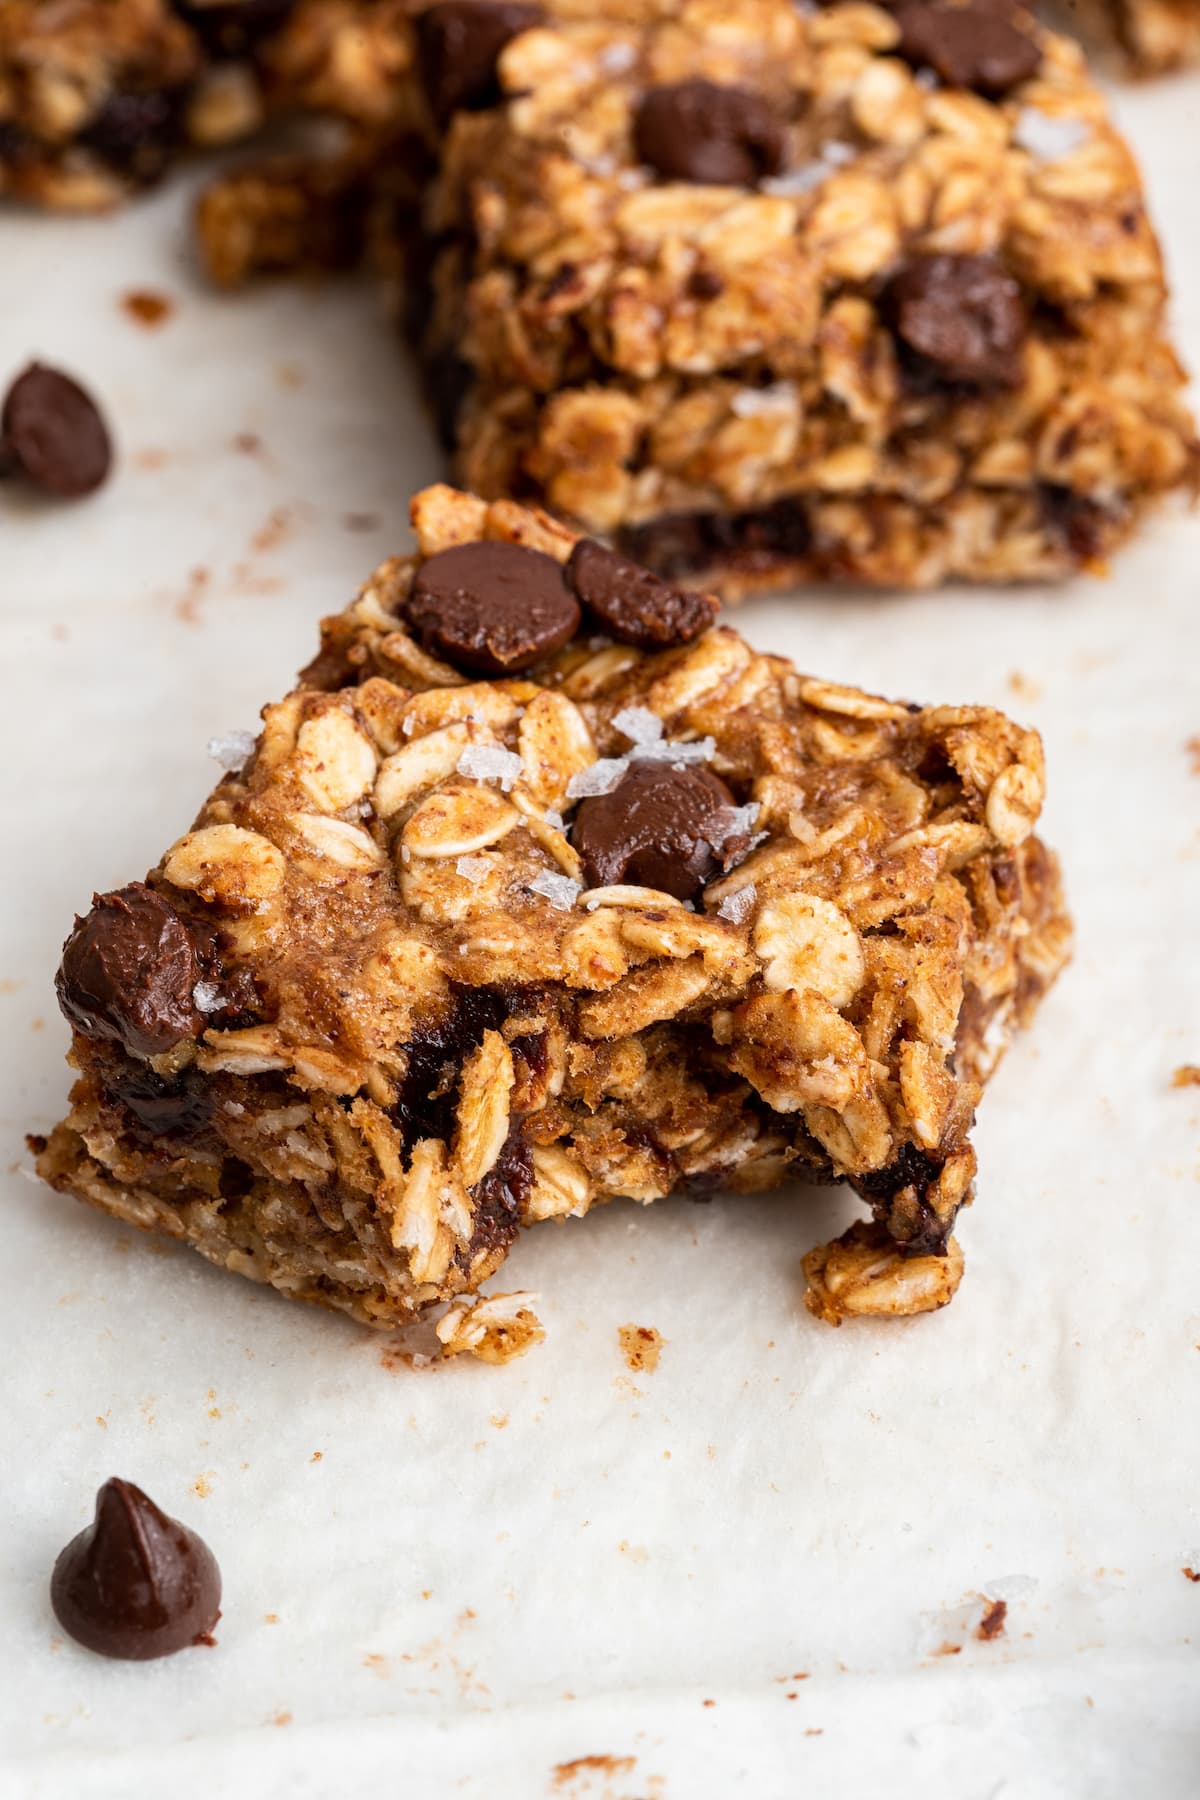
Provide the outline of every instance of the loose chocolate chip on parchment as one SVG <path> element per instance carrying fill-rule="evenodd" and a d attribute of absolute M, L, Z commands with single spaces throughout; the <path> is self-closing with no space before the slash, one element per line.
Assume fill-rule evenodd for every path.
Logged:
<path fill-rule="evenodd" d="M 650 89 L 642 98 L 634 116 L 634 143 L 637 156 L 666 179 L 746 187 L 780 170 L 786 140 L 782 123 L 768 101 L 754 90 L 695 78 Z"/>
<path fill-rule="evenodd" d="M 970 0 L 964 5 L 948 4 L 941 0 L 910 0 L 895 9 L 901 33 L 900 53 L 911 65 L 931 67 L 946 85 L 968 89 L 990 98 L 999 98 L 1033 75 L 1041 64 L 1041 51 L 1035 36 L 1015 22 L 1016 8 L 993 0 Z"/>
<path fill-rule="evenodd" d="M 542 552 L 508 542 L 486 541 L 452 547 L 427 559 L 418 569 L 406 613 L 424 648 L 458 668 L 490 675 L 503 675 L 523 670 L 562 647 L 574 635 L 581 618 L 580 607 L 566 584 L 561 564 Z"/>
<path fill-rule="evenodd" d="M 96 404 L 79 384 L 59 371 L 35 362 L 18 376 L 8 390 L 0 417 L 0 474 L 22 474 L 45 491 L 61 498 L 81 498 L 95 491 L 104 481 L 111 467 L 112 449 L 108 430 Z"/>
<path fill-rule="evenodd" d="M 221 1577 L 215 1558 L 200 1536 L 165 1514 L 134 1484 L 114 1477 L 98 1491 L 93 1523 L 66 1546 L 55 1563 L 51 1583 L 51 1604 L 60 1624 L 76 1641 L 104 1656 L 125 1660 L 148 1660 L 170 1655 L 189 1646 L 211 1642 L 211 1633 L 220 1615 Z"/>
<path fill-rule="evenodd" d="M 915 371 L 944 383 L 982 388 L 1016 386 L 1021 378 L 1021 353 L 1028 331 L 1028 315 L 1019 284 L 996 256 L 937 254 L 913 258 L 893 277 L 882 295 L 882 312 L 915 366 Z"/>
<path fill-rule="evenodd" d="M 497 64 L 502 51 L 513 38 L 540 25 L 544 17 L 542 7 L 513 0 L 446 0 L 422 13 L 417 22 L 417 57 L 424 90 L 436 122 L 444 127 L 457 110 L 477 110 L 499 103 L 502 97 L 497 77 Z"/>
<path fill-rule="evenodd" d="M 712 624 L 717 612 L 716 600 L 705 594 L 676 587 L 655 574 L 591 539 L 578 541 L 567 564 L 567 577 L 580 603 L 590 611 L 604 630 L 616 640 L 646 650 L 662 649 L 692 641 Z"/>
<path fill-rule="evenodd" d="M 720 865 L 707 834 L 717 835 L 727 810 L 737 804 L 726 784 L 708 769 L 691 766 L 679 768 L 660 762 L 634 763 L 611 792 L 583 800 L 575 814 L 570 840 L 580 856 L 586 882 L 591 887 L 629 884 L 647 886 L 685 900 L 695 898 Z"/>
<path fill-rule="evenodd" d="M 65 944 L 56 986 L 60 1007 L 68 1021 L 84 1035 L 116 1041 L 134 1055 L 154 1057 L 185 1038 L 197 1036 L 207 1021 L 194 1000 L 194 990 L 204 973 L 188 928 L 161 896 L 141 882 L 95 898 L 91 912 L 77 922 Z"/>

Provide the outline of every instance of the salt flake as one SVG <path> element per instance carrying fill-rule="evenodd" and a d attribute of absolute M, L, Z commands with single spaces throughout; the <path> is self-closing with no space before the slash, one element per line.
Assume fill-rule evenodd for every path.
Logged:
<path fill-rule="evenodd" d="M 198 1010 L 206 1015 L 219 1010 L 222 1004 L 222 995 L 220 985 L 214 981 L 201 980 L 194 985 L 192 992 L 193 1001 Z"/>
<path fill-rule="evenodd" d="M 756 887 L 751 883 L 725 896 L 718 908 L 718 916 L 727 921 L 737 924 L 743 923 L 752 911 L 756 902 Z"/>
<path fill-rule="evenodd" d="M 714 849 L 719 851 L 732 839 L 750 836 L 760 811 L 759 803 L 752 802 L 740 807 L 723 807 L 715 814 L 705 835 Z"/>
<path fill-rule="evenodd" d="M 528 883 L 529 890 L 547 899 L 554 908 L 565 911 L 572 910 L 579 895 L 582 891 L 582 884 L 565 875 L 547 869 Z"/>
<path fill-rule="evenodd" d="M 1034 107 L 1024 107 L 1020 113 L 1013 135 L 1013 141 L 1040 162 L 1054 162 L 1072 154 L 1091 138 L 1091 127 L 1083 120 L 1064 116 L 1047 114 Z"/>
<path fill-rule="evenodd" d="M 647 707 L 631 706 L 623 709 L 614 716 L 612 721 L 614 728 L 638 745 L 654 743 L 662 739 L 664 731 L 663 721 Z"/>
<path fill-rule="evenodd" d="M 710 761 L 716 750 L 715 739 L 710 736 L 702 739 L 689 741 L 660 741 L 637 744 L 631 754 L 637 761 L 655 761 L 664 762 L 678 768 L 690 764 L 697 764 Z"/>
<path fill-rule="evenodd" d="M 738 417 L 745 418 L 774 415 L 789 414 L 795 409 L 797 396 L 794 384 L 787 382 L 778 382 L 765 387 L 739 389 L 730 402 L 731 411 Z"/>
<path fill-rule="evenodd" d="M 253 753 L 256 742 L 256 734 L 243 730 L 234 730 L 208 740 L 207 752 L 226 772 L 240 772 Z"/>
<path fill-rule="evenodd" d="M 602 758 L 571 777 L 567 790 L 567 799 L 576 800 L 609 793 L 617 786 L 627 771 L 629 764 L 629 758 Z"/>
<path fill-rule="evenodd" d="M 487 879 L 493 867 L 492 860 L 484 856 L 462 855 L 457 858 L 455 866 L 458 875 L 474 885 L 478 885 Z"/>
<path fill-rule="evenodd" d="M 461 755 L 456 766 L 458 772 L 470 778 L 483 781 L 498 780 L 503 791 L 509 791 L 522 772 L 522 762 L 518 754 L 493 745 L 468 745 Z"/>

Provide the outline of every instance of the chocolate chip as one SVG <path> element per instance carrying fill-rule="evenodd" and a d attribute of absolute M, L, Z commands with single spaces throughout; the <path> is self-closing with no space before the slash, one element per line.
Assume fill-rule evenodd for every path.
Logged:
<path fill-rule="evenodd" d="M 123 1105 L 132 1117 L 139 1134 L 155 1140 L 166 1136 L 193 1143 L 205 1135 L 212 1116 L 212 1092 L 210 1084 L 192 1067 L 171 1079 L 161 1077 L 143 1063 L 127 1063 L 108 1081 L 105 1090 L 107 1096 Z"/>
<path fill-rule="evenodd" d="M 513 38 L 540 25 L 544 16 L 541 6 L 508 0 L 446 0 L 421 14 L 417 23 L 417 56 L 423 87 L 436 121 L 443 127 L 457 110 L 480 110 L 500 103 L 502 96 L 496 68 L 502 51 Z"/>
<path fill-rule="evenodd" d="M 642 98 L 635 113 L 633 127 L 636 155 L 666 179 L 747 187 L 780 170 L 785 142 L 782 123 L 763 96 L 750 89 L 695 78 L 650 89 Z"/>
<path fill-rule="evenodd" d="M 106 478 L 112 462 L 111 442 L 103 418 L 93 400 L 73 379 L 58 371 L 35 362 L 16 378 L 6 394 L 0 419 L 0 457 L 5 473 L 22 473 L 40 488 L 61 498 L 80 498 L 96 490 Z"/>
<path fill-rule="evenodd" d="M 570 840 L 582 859 L 584 876 L 589 886 L 633 884 L 653 888 L 685 900 L 694 898 L 718 869 L 718 860 L 706 833 L 717 829 L 725 809 L 737 804 L 726 784 L 708 769 L 648 762 L 634 763 L 613 791 L 583 800 L 574 818 Z"/>
<path fill-rule="evenodd" d="M 162 898 L 146 885 L 138 882 L 116 892 L 96 896 L 91 912 L 77 922 L 66 942 L 56 984 L 60 1007 L 69 1022 L 86 1036 L 118 1041 L 131 1054 L 149 1057 L 165 1051 L 184 1038 L 197 1036 L 206 1020 L 195 1004 L 192 991 L 203 972 L 191 937 L 182 920 Z"/>
<path fill-rule="evenodd" d="M 644 649 L 661 649 L 688 642 L 710 627 L 717 613 L 717 602 L 708 595 L 675 587 L 653 573 L 596 542 L 585 539 L 577 543 L 566 566 L 567 578 L 580 602 L 594 615 L 601 628 L 617 641 Z"/>
<path fill-rule="evenodd" d="M 471 1240 L 457 1259 L 466 1272 L 478 1256 L 498 1248 L 507 1249 L 518 1232 L 521 1212 L 531 1191 L 535 1172 L 531 1150 L 514 1126 L 491 1169 L 472 1189 L 474 1208 Z"/>
<path fill-rule="evenodd" d="M 996 5 L 994 0 L 970 0 L 965 6 L 915 0 L 896 9 L 901 34 L 900 53 L 914 66 L 930 66 L 947 85 L 971 90 L 991 98 L 1000 98 L 1036 72 L 1041 63 L 1041 50 L 1032 32 L 1019 28 L 1011 15 L 1016 9 Z"/>
<path fill-rule="evenodd" d="M 1020 353 L 1028 331 L 1028 316 L 1019 285 L 998 258 L 988 255 L 961 256 L 938 254 L 914 258 L 891 280 L 881 300 L 884 314 L 908 355 L 911 372 L 940 382 L 987 388 L 1019 385 L 1022 369 Z"/>
<path fill-rule="evenodd" d="M 769 569 L 778 559 L 797 560 L 808 556 L 812 546 L 812 532 L 805 503 L 797 498 L 783 498 L 764 508 L 733 514 L 697 512 L 668 513 L 622 532 L 619 540 L 635 561 L 647 564 L 667 577 L 681 577 L 722 565 L 750 570 Z"/>
<path fill-rule="evenodd" d="M 273 32 L 282 28 L 295 8 L 296 0 L 209 0 L 206 4 L 191 0 L 176 0 L 176 9 L 200 40 L 208 54 L 214 58 L 240 57 L 251 51 Z"/>
<path fill-rule="evenodd" d="M 93 1523 L 66 1546 L 55 1563 L 50 1590 L 52 1607 L 62 1627 L 82 1645 L 102 1655 L 123 1660 L 148 1660 L 168 1655 L 195 1644 L 206 1643 L 220 1615 L 221 1581 L 217 1562 L 201 1538 L 179 1522 L 167 1516 L 134 1484 L 114 1477 L 98 1491 Z"/>
<path fill-rule="evenodd" d="M 113 94 L 89 125 L 79 133 L 78 142 L 117 170 L 140 183 L 152 183 L 162 173 L 182 134 L 182 95 L 167 91 L 121 92 Z"/>
<path fill-rule="evenodd" d="M 407 607 L 408 618 L 428 651 L 459 668 L 489 675 L 503 675 L 522 670 L 562 647 L 576 631 L 582 614 L 566 583 L 561 566 L 545 553 L 507 542 L 487 541 L 453 547 L 429 557 L 418 570 Z"/>

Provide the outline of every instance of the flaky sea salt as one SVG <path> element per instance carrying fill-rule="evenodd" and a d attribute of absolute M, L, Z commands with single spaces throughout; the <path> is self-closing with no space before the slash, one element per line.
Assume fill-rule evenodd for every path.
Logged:
<path fill-rule="evenodd" d="M 226 772 L 240 772 L 253 753 L 256 741 L 256 735 L 248 731 L 234 730 L 208 740 L 207 752 Z"/>
<path fill-rule="evenodd" d="M 720 851 L 732 838 L 747 837 L 751 834 L 760 811 L 759 803 L 751 802 L 744 806 L 722 808 L 714 816 L 705 835 L 714 849 Z"/>
<path fill-rule="evenodd" d="M 222 996 L 220 986 L 216 982 L 202 980 L 193 985 L 192 996 L 195 1005 L 200 1012 L 207 1014 L 217 1011 L 222 1006 Z"/>
<path fill-rule="evenodd" d="M 562 814 L 556 810 L 548 809 L 544 815 L 545 822 L 554 829 L 560 831 L 564 829 L 564 819 Z"/>
<path fill-rule="evenodd" d="M 773 197 L 788 198 L 805 194 L 818 188 L 827 178 L 830 173 L 830 166 L 821 161 L 815 161 L 786 171 L 776 176 L 765 178 L 760 185 L 762 192 Z"/>
<path fill-rule="evenodd" d="M 522 765 L 520 756 L 499 746 L 489 745 L 467 745 L 456 764 L 457 772 L 471 779 L 486 781 L 497 780 L 504 791 L 510 790 L 521 774 Z"/>
<path fill-rule="evenodd" d="M 636 60 L 636 51 L 631 43 L 618 41 L 605 46 L 601 49 L 597 59 L 600 66 L 609 74 L 621 73 L 632 67 Z"/>
<path fill-rule="evenodd" d="M 718 908 L 718 917 L 736 924 L 742 924 L 753 910 L 756 900 L 756 889 L 753 882 L 725 896 Z"/>
<path fill-rule="evenodd" d="M 612 721 L 613 727 L 638 745 L 654 743 L 662 739 L 664 731 L 663 721 L 649 707 L 631 706 L 623 709 L 614 716 Z"/>
<path fill-rule="evenodd" d="M 557 909 L 567 911 L 572 910 L 583 886 L 569 877 L 551 870 L 545 870 L 528 883 L 529 890 L 545 898 Z"/>
<path fill-rule="evenodd" d="M 1024 107 L 1019 115 L 1013 135 L 1014 143 L 1026 150 L 1039 162 L 1053 162 L 1070 155 L 1088 141 L 1092 134 L 1091 127 L 1083 120 L 1064 116 L 1047 114 L 1034 107 Z"/>
<path fill-rule="evenodd" d="M 664 740 L 637 744 L 631 754 L 633 759 L 639 761 L 659 761 L 678 767 L 710 761 L 715 752 L 715 739 L 710 736 L 702 739 L 689 741 L 670 741 Z"/>
<path fill-rule="evenodd" d="M 734 395 L 730 403 L 730 407 L 735 416 L 746 418 L 776 414 L 788 414 L 795 410 L 797 403 L 796 387 L 791 382 L 779 382 L 764 387 L 739 389 Z"/>
<path fill-rule="evenodd" d="M 609 793 L 618 785 L 629 767 L 629 758 L 602 758 L 571 777 L 567 789 L 567 799 L 577 800 Z"/>
<path fill-rule="evenodd" d="M 476 886 L 487 879 L 493 868 L 492 860 L 483 856 L 463 855 L 456 859 L 456 871 L 462 878 Z"/>

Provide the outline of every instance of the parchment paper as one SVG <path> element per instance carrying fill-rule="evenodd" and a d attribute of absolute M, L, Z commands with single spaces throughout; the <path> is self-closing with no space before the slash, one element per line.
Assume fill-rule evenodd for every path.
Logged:
<path fill-rule="evenodd" d="M 206 294 L 187 263 L 185 181 L 115 220 L 0 222 L 0 370 L 38 354 L 75 370 L 102 396 L 121 440 L 119 475 L 94 503 L 58 509 L 0 494 L 3 1238 L 0 1285 L 5 1331 L 0 1794 L 18 1797 L 462 1795 L 498 1800 L 706 1800 L 710 1796 L 1192 1797 L 1200 1790 L 1200 1583 L 1196 1406 L 1200 1374 L 1200 1089 L 1171 1087 L 1175 1066 L 1200 1060 L 1200 776 L 1184 744 L 1200 730 L 1200 522 L 1167 518 L 1103 580 L 1040 593 L 770 599 L 742 611 L 747 635 L 825 676 L 921 699 L 997 702 L 1045 732 L 1051 778 L 1045 831 L 1064 856 L 1079 929 L 1078 958 L 987 1094 L 978 1128 L 979 1202 L 961 1226 L 968 1276 L 948 1313 L 898 1326 L 821 1327 L 801 1308 L 800 1254 L 855 1213 L 847 1194 L 799 1189 L 758 1201 L 621 1206 L 526 1236 L 497 1286 L 538 1289 L 548 1342 L 517 1365 L 412 1367 L 375 1336 L 213 1270 L 32 1185 L 21 1137 L 61 1115 L 68 1081 L 51 979 L 74 908 L 147 868 L 186 824 L 214 777 L 205 739 L 253 721 L 313 650 L 316 620 L 406 538 L 404 499 L 440 468 L 405 365 L 367 291 L 335 286 L 225 301 Z M 206 1534 L 226 1576 L 219 1647 L 148 1666 L 108 1664 L 61 1640 L 45 1596 L 50 1565 L 110 1473 L 127 1475 Z M 1119 108 L 1144 155 L 1177 280 L 1179 338 L 1200 362 L 1200 80 L 1121 91 Z M 629 1373 L 616 1334 L 625 1323 L 654 1326 L 667 1341 L 654 1373 Z M 134 287 L 169 293 L 175 312 L 153 333 L 132 323 L 120 297 Z M 986 1595 L 1007 1600 L 1006 1630 L 988 1642 L 973 1636 Z"/>

